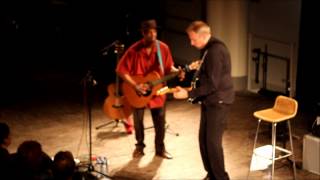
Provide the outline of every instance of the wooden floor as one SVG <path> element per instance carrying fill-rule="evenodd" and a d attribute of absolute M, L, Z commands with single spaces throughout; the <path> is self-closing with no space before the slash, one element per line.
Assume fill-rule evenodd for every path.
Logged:
<path fill-rule="evenodd" d="M 92 108 L 92 116 L 88 116 L 86 107 L 79 101 L 72 101 L 64 99 L 54 100 L 32 100 L 1 107 L 0 121 L 8 123 L 11 128 L 13 141 L 9 148 L 10 153 L 15 152 L 19 144 L 26 140 L 35 140 L 41 143 L 44 151 L 51 156 L 61 150 L 70 150 L 76 158 L 82 161 L 87 161 L 90 152 L 89 119 L 92 123 L 92 143 L 91 148 L 93 157 L 102 156 L 107 157 L 109 163 L 108 174 L 113 179 L 134 179 L 141 180 L 145 179 L 178 180 L 201 180 L 206 174 L 202 165 L 198 144 L 199 112 L 199 105 L 193 105 L 184 101 L 168 100 L 166 118 L 168 127 L 165 139 L 166 149 L 175 157 L 171 160 L 164 159 L 154 156 L 154 131 L 149 111 L 147 110 L 145 116 L 145 142 L 146 146 L 145 155 L 139 159 L 132 159 L 135 141 L 134 134 L 126 134 L 123 125 L 107 118 L 101 109 L 101 101 L 95 102 Z M 256 110 L 269 107 L 273 104 L 273 99 L 245 92 L 237 93 L 235 103 L 229 116 L 228 125 L 224 135 L 223 141 L 226 167 L 231 179 L 238 180 L 247 179 L 248 171 L 252 153 L 254 135 L 258 121 L 251 114 Z M 294 146 L 298 168 L 297 173 L 299 180 L 319 180 L 320 176 L 301 169 L 302 155 L 302 145 L 303 135 L 308 133 L 302 118 L 293 120 Z M 293 179 L 289 161 L 277 162 L 275 173 L 276 179 Z M 270 175 L 270 170 L 250 172 L 250 179 L 268 179 Z M 270 142 L 267 133 L 260 133 L 260 143 Z M 107 122 L 113 122 L 109 125 L 98 129 L 95 128 Z M 268 125 L 262 126 L 262 131 L 268 132 Z"/>

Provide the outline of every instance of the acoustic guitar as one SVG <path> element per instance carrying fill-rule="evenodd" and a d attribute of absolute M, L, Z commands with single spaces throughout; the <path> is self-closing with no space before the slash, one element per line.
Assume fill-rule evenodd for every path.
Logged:
<path fill-rule="evenodd" d="M 108 97 L 105 100 L 103 106 L 103 110 L 107 117 L 111 118 L 112 119 L 121 119 L 128 118 L 132 113 L 132 108 L 128 102 L 125 96 L 121 95 L 120 90 L 120 84 L 118 75 L 116 75 L 116 82 L 112 84 L 108 85 L 107 89 L 108 93 Z M 124 48 L 123 44 L 119 43 L 115 44 L 115 53 L 117 53 L 117 63 L 118 63 Z"/>
<path fill-rule="evenodd" d="M 164 82 L 173 78 L 179 74 L 177 73 L 173 73 L 163 77 L 164 78 L 160 78 L 160 75 L 156 72 L 154 71 L 145 76 L 134 76 L 130 77 L 137 83 L 140 84 L 148 84 L 149 88 L 144 95 L 137 92 L 135 88 L 129 83 L 125 81 L 122 85 L 122 90 L 130 105 L 136 108 L 141 108 L 146 106 L 152 98 L 152 97 L 156 95 L 157 91 L 162 87 L 163 87 L 163 82 Z"/>
<path fill-rule="evenodd" d="M 179 74 L 178 72 L 174 73 L 172 73 L 161 78 L 159 74 L 156 72 L 152 72 L 145 76 L 131 76 L 132 79 L 138 84 L 148 84 L 149 88 L 145 94 L 141 94 L 137 92 L 135 88 L 129 83 L 125 81 L 122 85 L 122 90 L 128 101 L 130 105 L 136 108 L 141 108 L 146 106 L 153 97 L 154 96 L 159 95 L 157 91 L 161 89 L 163 86 L 163 82 L 167 81 L 175 77 Z M 202 61 L 198 60 L 197 60 L 188 65 L 186 65 L 189 70 L 194 70 L 198 68 Z M 186 67 L 181 70 L 185 71 Z"/>

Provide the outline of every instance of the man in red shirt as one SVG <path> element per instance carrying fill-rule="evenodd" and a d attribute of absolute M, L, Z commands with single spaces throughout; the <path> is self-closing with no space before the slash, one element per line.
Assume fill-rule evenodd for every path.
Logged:
<path fill-rule="evenodd" d="M 133 76 L 145 76 L 152 72 L 157 72 L 161 77 L 173 72 L 180 72 L 176 67 L 175 69 L 170 49 L 164 42 L 157 40 L 157 25 L 154 19 L 141 22 L 141 32 L 143 37 L 128 48 L 118 63 L 116 71 L 121 77 L 135 89 L 137 93 L 146 94 L 146 91 L 151 87 L 145 83 L 139 83 L 134 80 Z M 133 157 L 140 157 L 144 155 L 143 150 L 145 146 L 144 141 L 144 124 L 143 126 L 144 108 L 150 108 L 155 131 L 155 143 L 156 155 L 168 159 L 172 159 L 171 154 L 166 151 L 164 143 L 165 131 L 165 107 L 164 109 L 166 98 L 164 94 L 159 96 L 153 96 L 146 106 L 141 108 L 134 108 L 133 117 L 134 121 L 135 135 L 137 141 L 135 149 L 133 153 Z M 183 72 L 178 75 L 183 78 Z M 160 54 L 158 51 L 159 48 Z"/>

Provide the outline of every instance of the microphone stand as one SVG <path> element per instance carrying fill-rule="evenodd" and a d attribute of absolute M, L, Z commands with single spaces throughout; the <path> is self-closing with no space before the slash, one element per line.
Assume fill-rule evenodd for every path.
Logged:
<path fill-rule="evenodd" d="M 100 174 L 106 177 L 111 179 L 111 177 L 101 172 L 95 170 L 92 161 L 92 104 L 93 100 L 92 93 L 92 88 L 97 84 L 95 80 L 94 80 L 90 70 L 89 69 L 87 73 L 85 76 L 81 81 L 83 85 L 83 95 L 85 108 L 87 112 L 87 117 L 89 125 L 89 162 L 87 172 L 88 173 L 92 175 L 91 172 L 95 172 Z"/>

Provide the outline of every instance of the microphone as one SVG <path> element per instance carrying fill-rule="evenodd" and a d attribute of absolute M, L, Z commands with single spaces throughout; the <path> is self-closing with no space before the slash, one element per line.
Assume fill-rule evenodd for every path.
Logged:
<path fill-rule="evenodd" d="M 105 55 L 103 56 L 107 55 L 110 48 L 119 43 L 121 42 L 118 40 L 116 40 L 114 41 L 110 44 L 106 46 L 102 49 L 101 48 L 102 55 Z"/>

